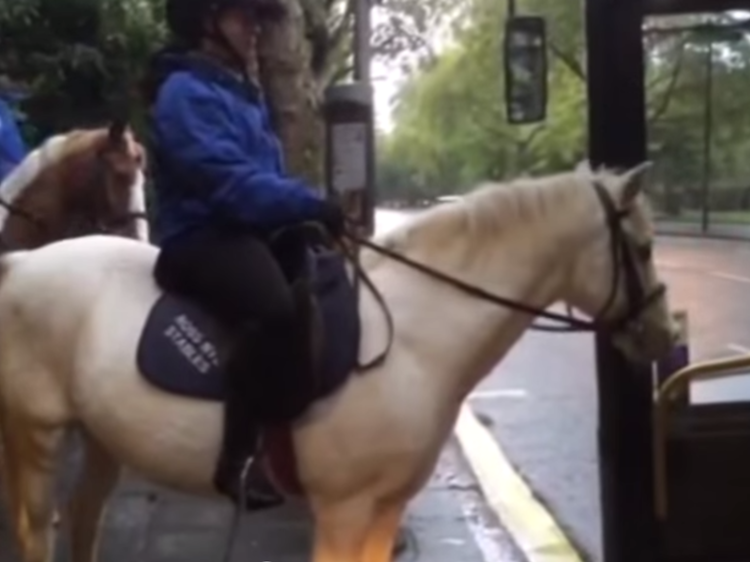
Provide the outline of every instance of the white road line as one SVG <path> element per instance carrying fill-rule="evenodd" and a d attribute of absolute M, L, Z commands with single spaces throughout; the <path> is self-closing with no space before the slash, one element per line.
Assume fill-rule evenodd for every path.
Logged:
<path fill-rule="evenodd" d="M 527 398 L 528 394 L 526 390 L 522 389 L 490 389 L 488 390 L 482 390 L 473 392 L 469 395 L 469 399 L 473 400 L 476 399 L 484 399 L 513 398 Z"/>
<path fill-rule="evenodd" d="M 720 278 L 724 279 L 738 282 L 743 283 L 750 284 L 750 278 L 729 273 L 718 271 L 710 271 L 709 275 Z"/>
<path fill-rule="evenodd" d="M 740 344 L 734 343 L 728 343 L 726 346 L 728 350 L 744 355 L 750 354 L 750 347 L 744 346 Z"/>

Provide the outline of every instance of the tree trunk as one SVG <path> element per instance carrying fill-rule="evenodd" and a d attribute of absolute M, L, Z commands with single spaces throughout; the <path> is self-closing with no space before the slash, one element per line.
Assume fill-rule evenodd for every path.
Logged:
<path fill-rule="evenodd" d="M 268 99 L 276 129 L 284 146 L 284 151 L 289 173 L 303 178 L 322 189 L 324 178 L 324 126 L 315 81 L 310 68 L 310 50 L 305 34 L 305 19 L 298 0 L 286 0 L 289 10 L 289 18 L 283 23 L 267 26 L 261 35 L 258 47 L 259 77 Z"/>

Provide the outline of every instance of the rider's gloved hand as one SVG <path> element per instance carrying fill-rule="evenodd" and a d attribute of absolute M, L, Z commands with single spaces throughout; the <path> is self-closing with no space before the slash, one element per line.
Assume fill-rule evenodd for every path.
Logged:
<path fill-rule="evenodd" d="M 342 208 L 338 203 L 329 200 L 325 200 L 319 216 L 319 219 L 329 232 L 334 239 L 340 239 L 343 235 L 345 230 L 346 218 Z"/>

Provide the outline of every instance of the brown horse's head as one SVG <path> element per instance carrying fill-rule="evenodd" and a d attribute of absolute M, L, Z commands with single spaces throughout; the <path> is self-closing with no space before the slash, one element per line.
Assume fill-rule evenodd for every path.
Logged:
<path fill-rule="evenodd" d="M 106 128 L 74 131 L 50 138 L 30 154 L 0 185 L 0 235 L 5 249 L 21 249 L 38 247 L 59 239 L 98 233 L 107 233 L 148 240 L 148 232 L 145 213 L 144 176 L 146 160 L 144 147 L 136 141 L 126 122 L 116 121 Z"/>

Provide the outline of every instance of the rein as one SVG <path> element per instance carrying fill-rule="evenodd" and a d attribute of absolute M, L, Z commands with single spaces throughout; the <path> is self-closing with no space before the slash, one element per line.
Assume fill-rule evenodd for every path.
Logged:
<path fill-rule="evenodd" d="M 609 294 L 597 315 L 591 320 L 576 319 L 570 310 L 567 315 L 546 310 L 492 293 L 412 259 L 402 254 L 354 234 L 348 228 L 343 235 L 356 245 L 363 246 L 446 284 L 472 297 L 500 306 L 562 323 L 563 327 L 533 324 L 530 329 L 549 332 L 594 332 L 615 333 L 633 324 L 640 330 L 639 315 L 665 293 L 667 287 L 661 283 L 650 294 L 646 294 L 638 274 L 633 249 L 628 244 L 622 228 L 622 220 L 628 216 L 629 211 L 617 209 L 605 188 L 597 182 L 593 182 L 594 189 L 605 211 L 606 225 L 610 233 L 610 248 L 613 261 L 613 279 Z M 386 317 L 388 340 L 384 350 L 366 364 L 358 363 L 357 369 L 361 371 L 381 365 L 387 357 L 393 344 L 395 328 L 392 314 L 382 294 L 350 250 L 342 244 L 342 251 L 355 270 L 355 277 L 364 282 L 382 309 Z M 603 318 L 615 302 L 623 273 L 625 280 L 628 309 L 622 317 L 612 322 L 607 322 Z M 640 249 L 642 259 L 650 259 L 650 248 Z"/>

